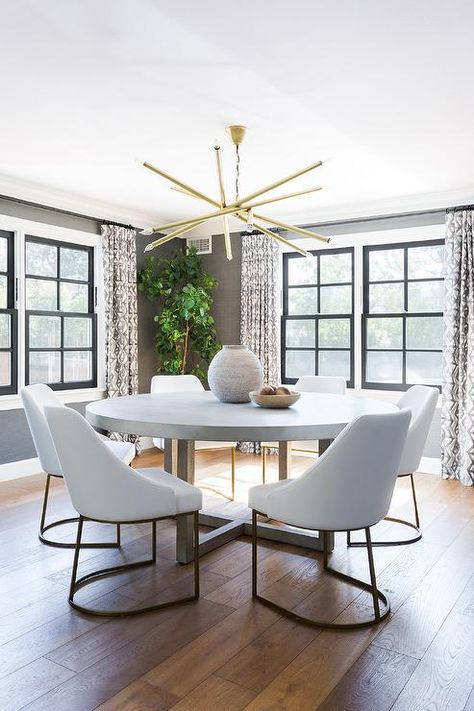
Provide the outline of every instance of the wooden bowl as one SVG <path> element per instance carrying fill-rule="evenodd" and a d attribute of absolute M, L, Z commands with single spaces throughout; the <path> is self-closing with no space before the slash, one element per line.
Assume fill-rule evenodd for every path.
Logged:
<path fill-rule="evenodd" d="M 292 391 L 289 395 L 284 394 L 270 395 L 259 394 L 258 391 L 251 391 L 249 394 L 251 401 L 263 408 L 286 408 L 290 407 L 297 402 L 300 397 L 300 393 L 296 391 Z"/>

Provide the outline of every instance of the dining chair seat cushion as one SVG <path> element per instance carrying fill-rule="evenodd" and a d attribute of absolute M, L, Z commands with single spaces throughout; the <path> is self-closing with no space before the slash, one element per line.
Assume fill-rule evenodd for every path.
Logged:
<path fill-rule="evenodd" d="M 201 490 L 176 477 L 157 467 L 150 468 L 136 469 L 133 471 L 140 477 L 144 479 L 168 488 L 172 490 L 176 500 L 176 513 L 179 514 L 202 509 L 203 498 Z"/>
<path fill-rule="evenodd" d="M 263 514 L 267 514 L 269 496 L 277 491 L 282 492 L 284 488 L 288 486 L 290 482 L 283 480 L 274 483 L 255 486 L 249 490 L 248 499 L 248 504 L 249 508 L 253 509 Z"/>

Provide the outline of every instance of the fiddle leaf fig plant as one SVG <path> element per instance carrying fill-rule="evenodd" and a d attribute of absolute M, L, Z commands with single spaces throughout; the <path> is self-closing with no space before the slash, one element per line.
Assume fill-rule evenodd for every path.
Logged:
<path fill-rule="evenodd" d="M 154 317 L 157 329 L 155 337 L 155 347 L 159 360 L 159 372 L 174 374 L 193 373 L 202 380 L 206 379 L 207 366 L 221 346 L 217 340 L 213 317 L 210 312 L 213 301 L 213 292 L 217 285 L 217 280 L 203 269 L 202 261 L 194 247 L 185 252 L 179 250 L 169 259 L 156 259 L 152 256 L 146 258 L 144 268 L 138 273 L 138 289 L 146 294 L 147 298 L 158 303 L 158 312 Z"/>

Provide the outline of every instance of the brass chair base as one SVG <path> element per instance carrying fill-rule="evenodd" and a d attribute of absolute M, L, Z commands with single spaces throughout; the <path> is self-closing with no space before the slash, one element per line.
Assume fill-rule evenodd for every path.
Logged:
<path fill-rule="evenodd" d="M 75 549 L 77 543 L 66 543 L 51 539 L 45 536 L 45 532 L 60 526 L 67 524 L 79 523 L 79 517 L 75 517 L 60 519 L 45 525 L 49 495 L 51 474 L 47 474 L 38 536 L 39 540 L 45 545 L 58 548 Z M 119 548 L 121 544 L 120 524 L 117 524 L 116 542 L 104 542 L 82 543 L 81 547 L 85 549 L 112 548 Z"/>
<path fill-rule="evenodd" d="M 74 595 L 81 588 L 98 580 L 127 571 L 156 563 L 156 546 L 157 540 L 156 523 L 161 520 L 186 516 L 191 514 L 180 514 L 175 517 L 166 517 L 143 521 L 124 521 L 120 523 L 134 524 L 141 523 L 152 523 L 152 554 L 151 558 L 144 560 L 97 570 L 77 578 L 83 526 L 85 520 L 93 520 L 79 515 L 78 528 L 68 601 L 71 607 L 78 611 L 95 616 L 108 617 L 126 617 L 154 611 L 184 603 L 193 601 L 199 598 L 199 511 L 192 514 L 194 518 L 194 539 L 193 543 L 194 559 L 194 594 L 166 602 L 127 610 L 114 610 L 93 608 L 74 602 Z"/>
<path fill-rule="evenodd" d="M 329 550 L 329 531 L 323 531 L 323 563 L 324 571 L 363 590 L 371 592 L 374 610 L 374 616 L 367 620 L 354 623 L 340 623 L 317 619 L 308 618 L 278 604 L 264 597 L 258 593 L 258 567 L 257 556 L 258 550 L 257 519 L 258 515 L 265 515 L 253 510 L 252 515 L 252 596 L 267 606 L 294 620 L 319 628 L 337 630 L 353 630 L 375 625 L 386 619 L 390 612 L 390 601 L 376 586 L 376 578 L 371 539 L 370 528 L 365 528 L 371 584 L 369 584 L 338 571 L 328 566 Z"/>
<path fill-rule="evenodd" d="M 415 523 L 403 519 L 387 516 L 383 520 L 393 522 L 415 529 L 417 535 L 411 538 L 399 540 L 387 541 L 373 541 L 371 546 L 381 547 L 409 545 L 418 542 L 422 537 L 422 533 L 420 529 L 420 522 L 413 474 L 409 474 L 414 508 L 415 519 Z M 363 541 L 351 542 L 350 531 L 347 531 L 347 547 L 365 547 L 366 543 Z"/>

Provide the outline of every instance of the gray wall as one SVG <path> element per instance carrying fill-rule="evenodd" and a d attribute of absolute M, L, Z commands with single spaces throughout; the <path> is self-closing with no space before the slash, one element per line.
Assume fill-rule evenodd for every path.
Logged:
<path fill-rule="evenodd" d="M 203 256 L 204 268 L 218 280 L 219 284 L 215 291 L 212 313 L 215 322 L 218 340 L 223 344 L 231 345 L 240 343 L 240 297 L 241 275 L 241 241 L 240 234 L 231 235 L 233 257 L 231 261 L 227 260 L 225 253 L 224 239 L 222 235 L 213 236 L 212 243 L 212 254 Z"/>

